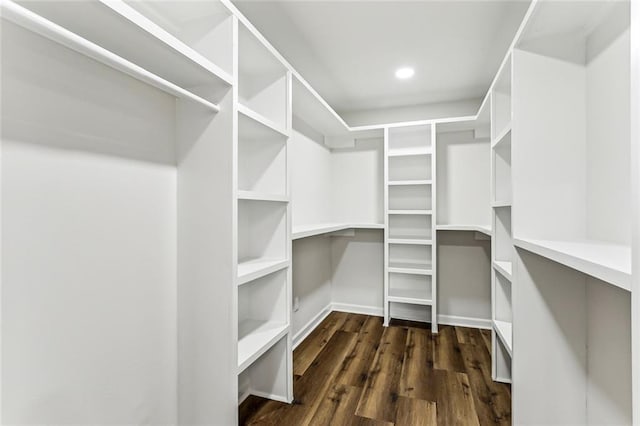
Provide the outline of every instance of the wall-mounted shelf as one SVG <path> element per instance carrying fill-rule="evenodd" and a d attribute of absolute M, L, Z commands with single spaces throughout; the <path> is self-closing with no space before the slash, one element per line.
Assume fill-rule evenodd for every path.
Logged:
<path fill-rule="evenodd" d="M 420 275 L 432 275 L 433 273 L 431 265 L 418 263 L 404 262 L 399 262 L 389 261 L 388 271 L 395 273 L 413 274 Z"/>
<path fill-rule="evenodd" d="M 510 322 L 494 320 L 493 322 L 494 330 L 510 356 L 512 356 L 512 325 Z"/>
<path fill-rule="evenodd" d="M 260 258 L 256 259 L 251 259 L 238 262 L 238 285 L 241 285 L 275 272 L 286 268 L 290 265 L 288 260 L 277 259 Z"/>
<path fill-rule="evenodd" d="M 415 237 L 416 238 L 389 238 L 388 241 L 389 244 L 396 244 L 417 245 L 426 245 L 430 246 L 434 244 L 432 239 L 427 239 Z"/>
<path fill-rule="evenodd" d="M 479 232 L 484 234 L 488 236 L 492 236 L 492 233 L 490 225 L 455 225 L 441 224 L 436 226 L 436 230 L 441 231 L 468 231 Z"/>
<path fill-rule="evenodd" d="M 510 208 L 512 205 L 511 201 L 496 201 L 492 203 L 492 207 L 495 208 Z"/>
<path fill-rule="evenodd" d="M 390 215 L 430 215 L 432 214 L 432 210 L 389 210 L 388 213 Z"/>
<path fill-rule="evenodd" d="M 388 150 L 388 156 L 391 157 L 418 156 L 432 155 L 432 149 L 429 147 L 410 147 L 406 148 L 396 148 Z"/>
<path fill-rule="evenodd" d="M 240 190 L 238 193 L 238 199 L 241 200 L 266 201 L 279 202 L 289 202 L 289 198 L 285 195 L 271 194 L 258 192 L 254 191 L 250 191 Z"/>
<path fill-rule="evenodd" d="M 404 303 L 429 306 L 432 305 L 432 300 L 425 298 L 425 292 L 420 290 L 412 289 L 394 289 L 390 288 L 389 293 L 388 300 L 391 302 L 400 303 Z"/>
<path fill-rule="evenodd" d="M 243 371 L 287 334 L 289 329 L 288 324 L 274 321 L 244 320 L 239 323 L 238 328 L 238 374 L 242 373 Z"/>
<path fill-rule="evenodd" d="M 101 63 L 178 98 L 186 99 L 194 102 L 213 112 L 219 112 L 219 106 L 166 79 L 155 73 L 153 68 L 146 68 L 83 37 L 68 29 L 8 0 L 1 2 L 2 17 L 12 22 Z M 225 87 L 229 87 L 230 83 L 216 76 L 217 81 Z M 100 24 L 92 22 L 91 28 L 100 28 Z M 53 5 L 63 12 L 69 12 L 68 9 Z M 145 50 L 136 48 L 135 51 L 145 52 Z M 64 14 L 65 22 L 70 18 Z M 131 43 L 120 43 L 125 46 Z M 151 61 L 141 61 L 142 63 Z"/>
<path fill-rule="evenodd" d="M 511 133 L 511 123 L 508 123 L 504 129 L 500 132 L 491 144 L 492 149 L 499 149 L 503 144 L 510 143 Z"/>
<path fill-rule="evenodd" d="M 605 242 L 595 241 L 564 241 L 521 239 L 514 239 L 515 246 L 526 250 L 614 285 L 628 291 L 631 291 L 631 248 L 627 246 Z"/>
<path fill-rule="evenodd" d="M 384 224 L 356 224 L 334 223 L 328 223 L 324 224 L 316 224 L 295 226 L 292 231 L 292 240 L 295 240 L 320 235 L 350 229 L 384 229 Z"/>
<path fill-rule="evenodd" d="M 391 181 L 387 182 L 388 186 L 404 186 L 423 185 L 430 185 L 432 184 L 432 180 L 397 180 L 395 181 Z"/>

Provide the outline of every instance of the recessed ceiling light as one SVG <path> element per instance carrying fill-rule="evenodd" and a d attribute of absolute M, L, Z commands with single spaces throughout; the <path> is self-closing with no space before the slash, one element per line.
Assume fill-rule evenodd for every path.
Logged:
<path fill-rule="evenodd" d="M 415 72 L 413 68 L 409 67 L 402 67 L 398 69 L 397 69 L 395 73 L 396 78 L 401 79 L 407 79 L 412 78 Z"/>

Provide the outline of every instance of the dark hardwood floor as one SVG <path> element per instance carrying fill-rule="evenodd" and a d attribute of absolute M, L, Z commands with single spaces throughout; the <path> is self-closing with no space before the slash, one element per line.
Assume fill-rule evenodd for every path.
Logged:
<path fill-rule="evenodd" d="M 511 399 L 510 386 L 493 382 L 491 378 L 491 331 L 441 325 L 439 334 L 433 336 L 426 324 L 396 321 L 388 328 L 383 327 L 381 317 L 333 312 L 294 350 L 294 403 L 290 405 L 251 396 L 239 407 L 240 425 L 394 425 L 398 426 L 443 425 L 483 425 L 496 424 L 507 425 L 511 423 Z"/>

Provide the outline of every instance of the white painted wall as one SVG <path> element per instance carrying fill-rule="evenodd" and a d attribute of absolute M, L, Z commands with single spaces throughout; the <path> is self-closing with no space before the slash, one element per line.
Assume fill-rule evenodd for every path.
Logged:
<path fill-rule="evenodd" d="M 489 239 L 476 239 L 476 232 L 456 231 L 438 231 L 437 250 L 438 267 L 437 271 L 438 295 L 438 315 L 470 318 L 487 321 L 491 319 L 491 269 L 490 265 L 491 243 Z"/>
<path fill-rule="evenodd" d="M 293 244 L 293 265 L 292 269 L 293 283 L 293 297 L 300 299 L 300 307 L 297 312 L 293 312 L 292 321 L 293 336 L 303 330 L 306 325 L 331 303 L 332 269 L 331 261 L 332 257 L 331 243 L 332 237 L 322 236 L 312 237 L 295 240 Z"/>
<path fill-rule="evenodd" d="M 436 146 L 437 160 L 437 195 L 438 199 L 436 216 L 438 224 L 467 225 L 489 225 L 491 221 L 490 194 L 490 140 L 475 140 L 472 131 L 457 132 L 438 133 Z"/>
<path fill-rule="evenodd" d="M 355 230 L 354 236 L 338 237 L 333 237 L 331 247 L 331 259 L 333 274 L 331 293 L 333 302 L 342 305 L 353 305 L 381 312 L 383 305 L 383 234 L 382 230 Z"/>
<path fill-rule="evenodd" d="M 173 146 L 175 103 L 171 97 L 3 21 L 2 38 L 12 43 L 3 43 L 2 176 L 2 251 L 3 424 L 176 424 L 176 174 Z"/>
<path fill-rule="evenodd" d="M 357 140 L 355 148 L 335 150 L 331 151 L 331 164 L 332 196 L 331 200 L 333 221 L 359 224 L 379 224 L 384 223 L 383 166 L 384 156 L 382 139 L 371 139 Z"/>

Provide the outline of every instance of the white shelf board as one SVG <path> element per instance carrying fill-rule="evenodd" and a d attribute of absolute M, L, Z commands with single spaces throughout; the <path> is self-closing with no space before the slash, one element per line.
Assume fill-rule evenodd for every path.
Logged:
<path fill-rule="evenodd" d="M 412 147 L 410 148 L 401 148 L 389 149 L 387 155 L 390 157 L 415 156 L 426 155 L 431 155 L 433 150 L 429 147 Z"/>
<path fill-rule="evenodd" d="M 288 131 L 280 126 L 276 123 L 251 109 L 251 108 L 239 103 L 237 106 L 238 113 L 245 117 L 250 119 L 264 128 L 277 133 L 280 137 L 288 138 L 290 135 Z M 261 136 L 261 132 L 259 128 L 254 129 L 246 129 L 250 134 L 254 134 L 254 137 L 258 137 Z"/>
<path fill-rule="evenodd" d="M 493 261 L 493 266 L 496 271 L 497 271 L 511 282 L 512 280 L 512 262 L 506 261 Z"/>
<path fill-rule="evenodd" d="M 432 269 L 430 265 L 426 264 L 419 263 L 401 262 L 389 261 L 388 272 L 419 275 L 424 275 L 428 276 L 432 275 Z"/>
<path fill-rule="evenodd" d="M 631 290 L 631 247 L 607 242 L 589 240 L 561 241 L 553 240 L 544 240 L 515 238 L 513 242 L 515 246 L 569 267 L 629 291 Z"/>
<path fill-rule="evenodd" d="M 286 323 L 254 320 L 244 320 L 238 324 L 238 375 L 242 372 L 283 337 L 287 334 L 289 328 Z"/>
<path fill-rule="evenodd" d="M 285 268 L 289 266 L 289 261 L 281 259 L 271 259 L 260 258 L 256 259 L 252 259 L 239 261 L 237 270 L 238 276 L 238 285 L 241 285 Z"/>
<path fill-rule="evenodd" d="M 502 342 L 508 352 L 509 356 L 512 356 L 512 324 L 509 322 L 493 320 L 493 325 L 497 335 Z"/>
<path fill-rule="evenodd" d="M 465 225 L 445 224 L 436 225 L 436 230 L 441 231 L 466 231 L 479 232 L 484 234 L 488 236 L 492 236 L 492 233 L 490 225 Z"/>
<path fill-rule="evenodd" d="M 387 300 L 390 302 L 403 303 L 422 305 L 426 305 L 428 306 L 432 305 L 432 300 L 424 297 L 424 292 L 419 291 L 414 289 L 397 289 L 389 288 L 389 292 Z"/>
<path fill-rule="evenodd" d="M 404 209 L 406 210 L 388 210 L 388 214 L 391 215 L 430 215 L 432 214 L 432 210 L 410 210 Z"/>
<path fill-rule="evenodd" d="M 500 148 L 507 140 L 508 138 L 510 141 L 511 127 L 511 123 L 508 123 L 502 131 L 498 134 L 496 138 L 492 141 L 491 146 L 494 150 Z"/>
<path fill-rule="evenodd" d="M 495 201 L 492 203 L 492 207 L 495 208 L 505 208 L 509 207 L 509 209 L 512 205 L 511 201 Z"/>
<path fill-rule="evenodd" d="M 151 71 L 116 54 L 41 16 L 9 0 L 2 0 L 1 7 L 2 17 L 26 29 L 38 34 L 127 75 L 176 97 L 190 100 L 201 105 L 210 111 L 219 112 L 219 106 L 163 78 Z M 97 23 L 91 26 L 99 27 L 101 25 Z"/>
<path fill-rule="evenodd" d="M 389 181 L 388 184 L 390 186 L 406 186 L 425 185 L 430 185 L 432 184 L 432 180 L 396 180 L 394 181 Z"/>
<path fill-rule="evenodd" d="M 433 239 L 423 238 L 416 238 L 406 237 L 404 238 L 389 238 L 388 241 L 389 244 L 395 244 L 416 245 L 433 245 Z"/>
<path fill-rule="evenodd" d="M 293 227 L 292 234 L 292 239 L 294 240 L 309 237 L 350 229 L 384 229 L 384 224 L 362 224 L 340 223 L 324 223 L 318 224 L 301 225 Z"/>
<path fill-rule="evenodd" d="M 240 200 L 264 201 L 277 202 L 289 202 L 289 198 L 285 195 L 273 194 L 262 193 L 253 191 L 249 191 L 239 190 L 237 197 Z"/>

